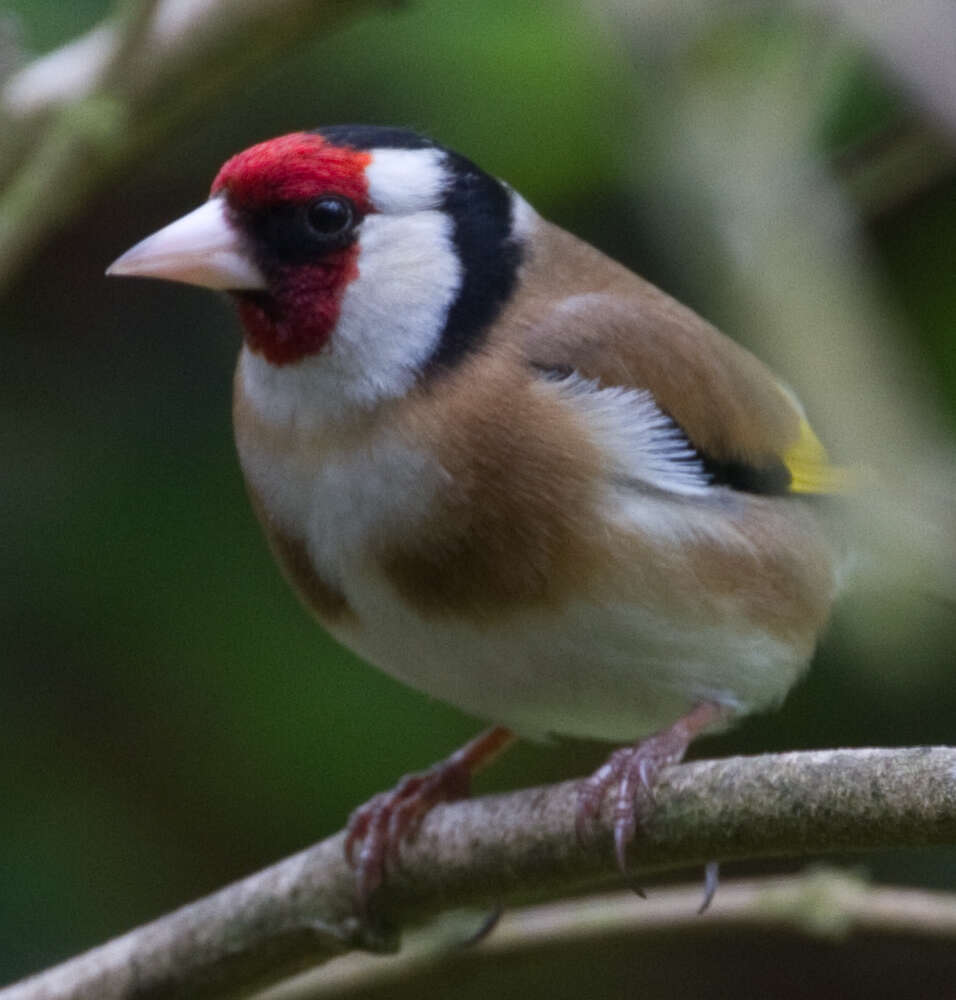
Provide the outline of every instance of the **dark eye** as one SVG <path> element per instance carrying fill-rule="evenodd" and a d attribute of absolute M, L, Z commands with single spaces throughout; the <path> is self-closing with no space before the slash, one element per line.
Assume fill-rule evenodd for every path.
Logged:
<path fill-rule="evenodd" d="M 313 234 L 321 238 L 339 237 L 351 228 L 354 218 L 354 209 L 352 203 L 344 198 L 333 196 L 323 196 L 310 203 L 306 209 L 306 221 Z"/>
<path fill-rule="evenodd" d="M 308 201 L 282 201 L 264 205 L 240 218 L 240 223 L 250 237 L 258 255 L 257 259 L 265 270 L 274 265 L 291 265 L 320 260 L 324 256 L 349 246 L 354 240 L 362 216 L 354 203 L 344 196 L 325 194 Z"/>

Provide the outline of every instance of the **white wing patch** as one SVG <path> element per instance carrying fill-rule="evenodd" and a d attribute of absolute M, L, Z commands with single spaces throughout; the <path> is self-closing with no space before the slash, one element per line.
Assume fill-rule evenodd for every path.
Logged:
<path fill-rule="evenodd" d="M 660 409 L 649 390 L 602 386 L 573 372 L 565 377 L 549 379 L 546 383 L 562 394 L 581 415 L 612 463 L 611 479 L 622 487 L 648 487 L 668 493 L 701 497 L 711 491 L 710 479 L 699 457 L 677 424 Z"/>

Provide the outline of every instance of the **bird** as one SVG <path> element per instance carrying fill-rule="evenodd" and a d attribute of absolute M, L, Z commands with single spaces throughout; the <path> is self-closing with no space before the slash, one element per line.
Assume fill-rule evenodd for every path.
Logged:
<path fill-rule="evenodd" d="M 693 739 L 778 704 L 806 669 L 842 584 L 847 556 L 832 527 L 826 498 L 847 492 L 848 473 L 830 460 L 794 392 L 750 352 L 650 282 L 538 214 L 517 191 L 464 156 L 413 130 L 373 125 L 339 125 L 282 135 L 253 145 L 224 162 L 204 203 L 123 253 L 106 273 L 169 279 L 225 292 L 235 303 L 243 337 L 234 379 L 233 432 L 249 496 L 279 567 L 306 606 L 333 637 L 378 669 L 492 724 L 462 749 L 353 811 L 345 845 L 363 907 L 385 878 L 389 862 L 435 802 L 467 795 L 471 777 L 517 739 L 586 738 L 621 745 L 578 789 L 577 834 L 588 837 L 602 808 L 612 808 L 615 854 L 622 869 L 661 770 L 682 758 Z"/>

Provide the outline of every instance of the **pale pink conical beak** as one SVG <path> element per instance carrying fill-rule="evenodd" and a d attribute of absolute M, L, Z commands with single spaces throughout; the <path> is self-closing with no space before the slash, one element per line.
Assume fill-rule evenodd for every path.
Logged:
<path fill-rule="evenodd" d="M 215 197 L 138 243 L 112 263 L 106 271 L 107 275 L 140 276 L 167 279 L 219 290 L 261 290 L 267 287 L 265 277 L 251 258 L 244 242 L 227 216 L 226 203 L 224 197 Z"/>

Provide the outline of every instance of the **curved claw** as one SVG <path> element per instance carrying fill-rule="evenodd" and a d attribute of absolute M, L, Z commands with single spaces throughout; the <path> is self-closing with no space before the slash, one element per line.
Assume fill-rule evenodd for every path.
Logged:
<path fill-rule="evenodd" d="M 636 833 L 637 826 L 648 818 L 654 807 L 654 790 L 663 769 L 682 759 L 691 741 L 720 717 L 722 709 L 714 703 L 703 703 L 671 726 L 632 746 L 615 751 L 603 766 L 579 785 L 575 824 L 578 841 L 584 841 L 589 836 L 601 811 L 602 804 L 613 788 L 613 829 L 615 858 L 622 874 L 627 875 L 627 850 Z M 705 905 L 709 905 L 716 887 L 716 868 L 708 865 Z M 632 886 L 639 895 L 644 895 L 640 888 Z"/>
<path fill-rule="evenodd" d="M 490 910 L 486 915 L 477 929 L 471 934 L 457 944 L 460 949 L 465 949 L 473 947 L 488 937 L 495 928 L 499 922 L 503 913 L 503 907 L 499 904 Z"/>
<path fill-rule="evenodd" d="M 703 915 L 707 910 L 712 902 L 718 888 L 719 882 L 719 861 L 708 862 L 705 866 L 705 876 L 704 895 L 700 905 L 697 911 L 698 915 Z"/>
<path fill-rule="evenodd" d="M 360 912 L 367 914 L 370 897 L 384 880 L 387 863 L 397 861 L 402 843 L 413 834 L 429 810 L 439 802 L 463 798 L 469 794 L 470 779 L 475 770 L 487 763 L 515 739 L 510 731 L 497 727 L 483 733 L 445 760 L 425 771 L 405 776 L 391 791 L 380 793 L 353 811 L 348 820 L 344 845 L 345 857 L 356 874 L 356 896 Z"/>

